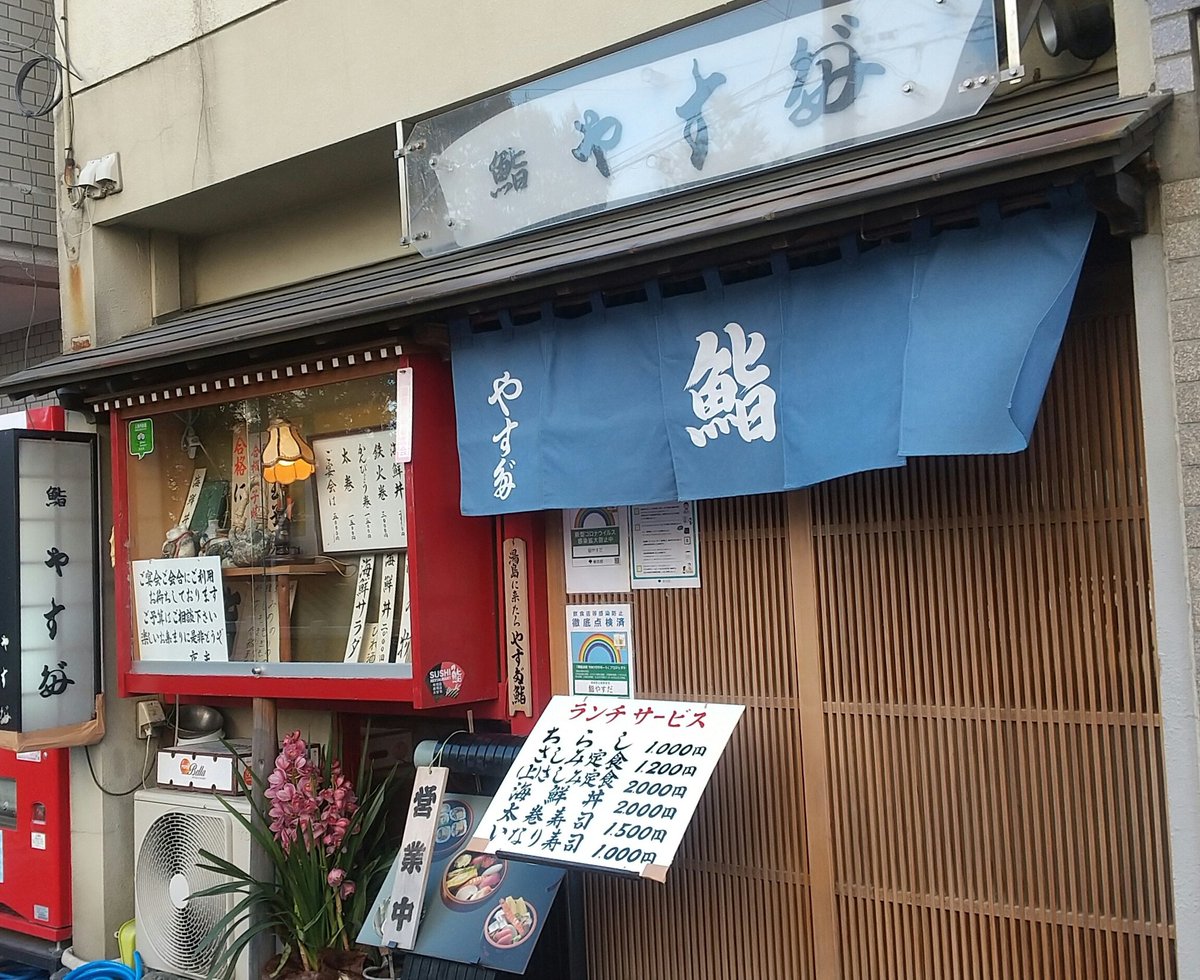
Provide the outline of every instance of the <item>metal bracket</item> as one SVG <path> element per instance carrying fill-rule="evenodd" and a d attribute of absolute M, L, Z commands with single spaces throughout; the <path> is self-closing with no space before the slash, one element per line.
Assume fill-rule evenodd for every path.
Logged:
<path fill-rule="evenodd" d="M 1002 77 L 1010 83 L 1017 83 L 1025 74 L 1024 68 L 1021 62 L 1021 28 L 1018 9 L 1018 0 L 1004 0 L 1004 12 L 1007 58 L 1007 67 L 1002 73 Z"/>

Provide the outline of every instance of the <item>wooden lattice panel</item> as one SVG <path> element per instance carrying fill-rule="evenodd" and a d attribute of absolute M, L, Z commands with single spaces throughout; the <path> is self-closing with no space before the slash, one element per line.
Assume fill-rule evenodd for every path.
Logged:
<path fill-rule="evenodd" d="M 1011 456 L 916 460 L 903 469 L 863 474 L 819 486 L 811 493 L 840 942 L 845 977 L 1156 978 L 1173 976 L 1164 794 L 1134 333 L 1130 319 L 1109 317 L 1074 324 L 1064 345 L 1030 450 Z"/>
<path fill-rule="evenodd" d="M 1075 321 L 1068 331 L 1029 451 L 1009 456 L 913 460 L 907 467 L 845 478 L 794 494 L 704 502 L 699 510 L 703 589 L 633 593 L 638 693 L 647 697 L 732 701 L 749 706 L 665 885 L 588 876 L 589 966 L 593 980 L 725 980 L 729 978 L 1080 978 L 1156 980 L 1175 977 L 1161 740 L 1133 319 L 1110 315 Z M 629 596 L 583 595 L 571 601 L 631 601 Z"/>
<path fill-rule="evenodd" d="M 697 590 L 638 591 L 633 594 L 638 696 L 652 698 L 722 701 L 748 705 L 705 796 L 665 885 L 592 876 L 588 878 L 589 967 L 591 979 L 704 980 L 740 976 L 755 963 L 761 977 L 813 977 L 798 704 L 799 680 L 795 652 L 785 498 L 772 496 L 706 502 L 698 509 L 704 588 Z M 628 596 L 581 595 L 572 602 L 630 601 Z"/>

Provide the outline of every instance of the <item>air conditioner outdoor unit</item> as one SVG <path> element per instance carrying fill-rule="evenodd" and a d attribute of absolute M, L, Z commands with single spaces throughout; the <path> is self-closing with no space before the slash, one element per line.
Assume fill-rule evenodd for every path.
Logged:
<path fill-rule="evenodd" d="M 219 874 L 199 868 L 201 848 L 242 868 L 249 867 L 250 835 L 215 796 L 196 792 L 155 789 L 137 792 L 134 805 L 135 907 L 137 945 L 146 968 L 201 980 L 205 977 L 216 951 L 200 948 L 204 935 L 238 901 L 239 895 L 193 898 L 192 894 L 223 880 Z M 246 951 L 242 952 L 235 969 L 234 980 L 249 980 Z M 239 796 L 226 799 L 242 813 L 249 817 L 249 802 Z"/>

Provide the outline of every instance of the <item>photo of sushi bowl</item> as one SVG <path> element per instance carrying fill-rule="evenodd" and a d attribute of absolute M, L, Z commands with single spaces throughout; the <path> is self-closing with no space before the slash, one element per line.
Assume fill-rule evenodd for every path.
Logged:
<path fill-rule="evenodd" d="M 492 896 L 507 873 L 508 862 L 494 855 L 467 851 L 462 851 L 450 861 L 443 876 L 441 892 L 443 900 L 450 908 L 474 906 Z"/>
<path fill-rule="evenodd" d="M 483 936 L 487 943 L 499 949 L 510 949 L 519 946 L 531 938 L 538 918 L 534 906 L 521 897 L 505 897 L 489 914 L 484 925 Z"/>
<path fill-rule="evenodd" d="M 434 856 L 441 856 L 457 848 L 469 833 L 474 817 L 471 807 L 466 801 L 452 798 L 442 802 L 434 835 Z"/>

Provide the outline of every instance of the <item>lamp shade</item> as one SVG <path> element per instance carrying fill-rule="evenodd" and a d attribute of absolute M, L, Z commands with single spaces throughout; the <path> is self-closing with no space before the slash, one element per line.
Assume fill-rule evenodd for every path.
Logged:
<path fill-rule="evenodd" d="M 315 471 L 315 458 L 311 447 L 300 433 L 296 425 L 288 420 L 276 419 L 270 425 L 262 456 L 263 468 L 263 477 L 267 482 L 285 485 L 311 477 Z"/>

